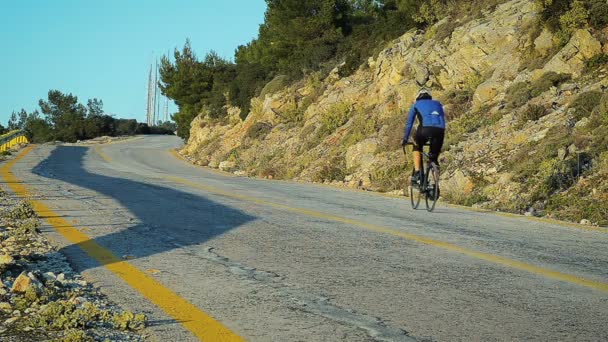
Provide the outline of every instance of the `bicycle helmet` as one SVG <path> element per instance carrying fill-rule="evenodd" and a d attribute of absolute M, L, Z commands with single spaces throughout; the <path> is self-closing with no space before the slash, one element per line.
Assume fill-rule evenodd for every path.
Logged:
<path fill-rule="evenodd" d="M 420 90 L 416 96 L 416 100 L 427 99 L 432 99 L 432 96 L 429 90 L 423 88 L 423 89 Z"/>

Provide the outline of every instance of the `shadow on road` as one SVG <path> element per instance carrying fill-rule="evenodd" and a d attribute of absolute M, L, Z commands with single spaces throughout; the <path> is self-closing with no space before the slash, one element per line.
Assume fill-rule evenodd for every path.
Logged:
<path fill-rule="evenodd" d="M 110 177 L 88 172 L 83 166 L 88 147 L 63 146 L 55 148 L 49 157 L 34 168 L 33 173 L 43 177 L 58 180 L 95 191 L 120 203 L 123 208 L 121 215 L 126 208 L 136 223 L 116 232 L 111 220 L 103 221 L 107 215 L 113 215 L 105 208 L 99 208 L 99 226 L 85 225 L 89 229 L 86 234 L 97 236 L 92 240 L 119 256 L 127 255 L 131 258 L 142 258 L 166 252 L 179 247 L 201 244 L 217 236 L 227 232 L 255 219 L 254 217 L 235 209 L 210 200 L 205 197 L 179 191 L 171 188 L 148 184 L 127 179 Z M 100 264 L 92 260 L 74 260 L 78 269 L 82 270 L 98 266 Z M 73 255 L 83 253 L 75 249 L 88 243 L 84 242 L 66 247 L 60 251 L 64 254 Z M 102 230 L 106 230 L 108 234 L 102 235 Z"/>

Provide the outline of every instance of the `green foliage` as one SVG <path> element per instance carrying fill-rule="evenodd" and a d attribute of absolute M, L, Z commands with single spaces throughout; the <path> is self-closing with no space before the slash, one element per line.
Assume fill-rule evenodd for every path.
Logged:
<path fill-rule="evenodd" d="M 112 321 L 114 327 L 118 329 L 125 330 L 132 330 L 136 331 L 145 328 L 146 316 L 142 314 L 134 314 L 128 311 L 123 312 L 114 314 Z"/>
<path fill-rule="evenodd" d="M 353 117 L 352 122 L 347 134 L 342 143 L 345 147 L 351 146 L 369 137 L 374 134 L 377 130 L 376 125 L 376 121 L 372 115 L 366 115 L 362 113 L 359 113 Z"/>
<path fill-rule="evenodd" d="M 517 120 L 518 118 L 518 124 L 520 127 L 524 124 L 529 121 L 535 121 L 548 114 L 548 110 L 544 106 L 540 105 L 533 104 L 529 104 L 526 108 L 518 112 Z"/>
<path fill-rule="evenodd" d="M 569 34 L 575 30 L 575 29 L 582 28 L 587 24 L 589 17 L 589 12 L 585 5 L 583 1 L 578 0 L 574 0 L 570 6 L 570 10 L 563 14 L 559 19 L 562 32 Z"/>
<path fill-rule="evenodd" d="M 557 86 L 566 81 L 570 80 L 571 76 L 570 74 L 557 73 L 551 71 L 545 73 L 538 79 L 531 83 L 530 88 L 530 93 L 531 97 L 536 97 L 540 95 L 554 86 Z"/>
<path fill-rule="evenodd" d="M 69 301 L 63 300 L 51 301 L 37 313 L 37 315 L 28 318 L 27 324 L 36 327 L 52 330 L 83 329 L 89 328 L 98 324 L 111 324 L 114 328 L 124 330 L 142 330 L 145 326 L 146 316 L 142 314 L 136 314 L 126 311 L 117 313 L 113 313 L 108 310 L 101 309 L 94 304 L 88 302 L 79 307 Z"/>
<path fill-rule="evenodd" d="M 71 94 L 65 94 L 57 90 L 50 90 L 46 101 L 41 99 L 39 103 L 42 115 L 37 111 L 29 113 L 22 109 L 18 116 L 15 112 L 8 124 L 25 131 L 30 141 L 34 143 L 42 143 L 54 140 L 58 140 L 66 142 L 72 142 L 104 136 L 129 135 L 147 133 L 142 131 L 136 120 L 118 119 L 104 113 L 103 108 L 103 101 L 96 99 L 89 99 L 86 106 L 78 103 L 78 98 Z"/>
<path fill-rule="evenodd" d="M 25 220 L 31 218 L 36 218 L 37 216 L 30 203 L 26 201 L 21 201 L 10 210 L 4 214 L 4 217 L 11 220 Z"/>
<path fill-rule="evenodd" d="M 606 67 L 608 64 L 608 55 L 601 53 L 600 53 L 585 61 L 585 71 L 588 73 L 601 67 Z"/>
<path fill-rule="evenodd" d="M 272 130 L 272 126 L 271 124 L 267 122 L 260 121 L 255 123 L 248 129 L 248 130 L 246 134 L 247 137 L 251 139 L 259 140 L 263 140 L 266 136 Z"/>
<path fill-rule="evenodd" d="M 322 114 L 320 119 L 321 123 L 320 131 L 322 132 L 324 136 L 330 135 L 332 133 L 338 128 L 345 124 L 348 120 L 350 116 L 351 112 L 351 108 L 350 104 L 344 102 L 340 102 L 331 106 L 326 112 Z"/>
<path fill-rule="evenodd" d="M 312 181 L 321 183 L 327 181 L 343 181 L 346 175 L 346 162 L 344 156 L 340 155 L 341 156 L 336 156 L 330 159 L 324 164 L 323 164 L 318 172 L 314 175 Z"/>
<path fill-rule="evenodd" d="M 447 38 L 451 36 L 454 31 L 461 23 L 457 21 L 453 20 L 449 20 L 436 27 L 435 34 L 434 33 L 433 39 L 440 42 L 444 41 Z"/>
<path fill-rule="evenodd" d="M 263 99 L 266 95 L 271 94 L 277 93 L 279 91 L 285 88 L 289 83 L 289 77 L 285 75 L 278 75 L 265 85 L 260 94 L 260 97 Z"/>
<path fill-rule="evenodd" d="M 530 100 L 531 96 L 529 88 L 527 82 L 518 82 L 511 85 L 506 91 L 505 100 L 510 107 L 515 108 L 519 107 L 523 105 Z"/>
<path fill-rule="evenodd" d="M 372 186 L 376 187 L 381 192 L 385 192 L 404 189 L 406 183 L 406 179 L 409 179 L 410 172 L 403 163 L 398 160 L 397 163 L 389 166 L 384 166 L 380 168 L 373 170 L 370 175 Z"/>
<path fill-rule="evenodd" d="M 506 95 L 505 100 L 510 107 L 515 108 L 520 107 L 526 103 L 532 98 L 540 95 L 551 88 L 552 86 L 556 86 L 570 79 L 570 74 L 560 74 L 553 72 L 547 72 L 540 77 L 540 78 L 529 84 L 526 82 L 518 82 L 511 85 L 506 91 Z"/>
<path fill-rule="evenodd" d="M 421 5 L 417 13 L 413 17 L 417 23 L 422 24 L 428 25 L 433 24 L 445 16 L 447 12 L 446 5 L 442 1 L 438 0 L 425 0 Z"/>
<path fill-rule="evenodd" d="M 456 145 L 459 142 L 466 138 L 466 134 L 474 132 L 482 127 L 494 124 L 502 117 L 502 113 L 498 112 L 493 113 L 489 113 L 487 109 L 483 108 L 475 112 L 460 116 L 449 123 L 449 129 L 446 130 L 446 136 L 444 144 L 446 146 Z"/>
<path fill-rule="evenodd" d="M 446 114 L 446 118 L 450 121 L 458 117 L 467 112 L 471 109 L 474 92 L 470 89 L 458 90 L 454 89 L 446 93 L 443 102 L 446 104 L 450 105 L 450 110 Z"/>
<path fill-rule="evenodd" d="M 172 116 L 178 127 L 177 132 L 179 136 L 185 139 L 189 138 L 190 123 L 205 107 L 208 111 L 208 115 L 212 118 L 221 118 L 227 115 L 225 107 L 227 103 L 225 94 L 229 92 L 230 85 L 236 74 L 236 69 L 234 64 L 227 61 L 220 57 L 214 52 L 207 54 L 203 60 L 199 61 L 192 49 L 189 41 L 187 41 L 181 51 L 174 49 L 173 61 L 167 56 L 162 56 L 160 70 L 161 81 L 159 85 L 162 93 L 175 101 L 180 110 Z"/>
<path fill-rule="evenodd" d="M 574 114 L 576 119 L 579 120 L 585 117 L 589 117 L 594 109 L 599 105 L 602 98 L 602 93 L 597 91 L 590 91 L 579 94 L 577 97 L 571 104 L 570 102 L 569 108 L 575 109 Z"/>
<path fill-rule="evenodd" d="M 65 331 L 64 335 L 56 341 L 59 342 L 94 342 L 95 340 L 94 338 L 88 335 L 85 331 L 77 329 L 70 329 L 66 331 Z"/>
<path fill-rule="evenodd" d="M 548 131 L 544 139 L 537 142 L 530 142 L 519 150 L 510 161 L 510 165 L 515 175 L 515 179 L 524 182 L 537 174 L 542 174 L 542 168 L 539 172 L 539 166 L 545 161 L 555 159 L 558 155 L 559 148 L 566 148 L 573 143 L 573 136 L 565 126 L 556 126 Z M 553 171 L 545 172 L 547 174 Z"/>
<path fill-rule="evenodd" d="M 603 0 L 589 0 L 589 21 L 592 27 L 599 28 L 603 27 L 608 25 L 608 3 Z"/>
<path fill-rule="evenodd" d="M 599 29 L 603 28 L 608 21 L 608 4 L 602 0 L 535 0 L 540 12 L 542 21 L 546 27 L 557 34 L 561 41 L 562 45 L 566 43 L 575 29 L 587 27 L 588 25 L 594 28 Z"/>

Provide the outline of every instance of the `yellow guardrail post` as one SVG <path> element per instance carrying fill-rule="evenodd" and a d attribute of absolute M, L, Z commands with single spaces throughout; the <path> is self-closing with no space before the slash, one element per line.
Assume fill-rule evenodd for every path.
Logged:
<path fill-rule="evenodd" d="M 20 130 L 14 130 L 0 136 L 0 152 L 3 152 L 18 144 L 28 144 L 29 142 L 26 135 L 24 131 Z"/>

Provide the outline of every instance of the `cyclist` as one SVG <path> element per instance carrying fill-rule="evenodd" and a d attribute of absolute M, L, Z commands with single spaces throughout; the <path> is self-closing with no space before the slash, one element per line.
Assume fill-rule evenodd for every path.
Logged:
<path fill-rule="evenodd" d="M 415 103 L 411 107 L 405 128 L 404 136 L 402 142 L 402 146 L 407 145 L 416 117 L 418 120 L 418 127 L 413 137 L 413 157 L 415 173 L 412 177 L 412 184 L 419 184 L 421 177 L 422 151 L 425 143 L 430 142 L 430 150 L 429 157 L 439 168 L 438 158 L 443 145 L 446 122 L 443 107 L 439 101 L 433 100 L 430 90 L 422 89 L 417 94 Z M 436 178 L 439 179 L 439 174 Z"/>

